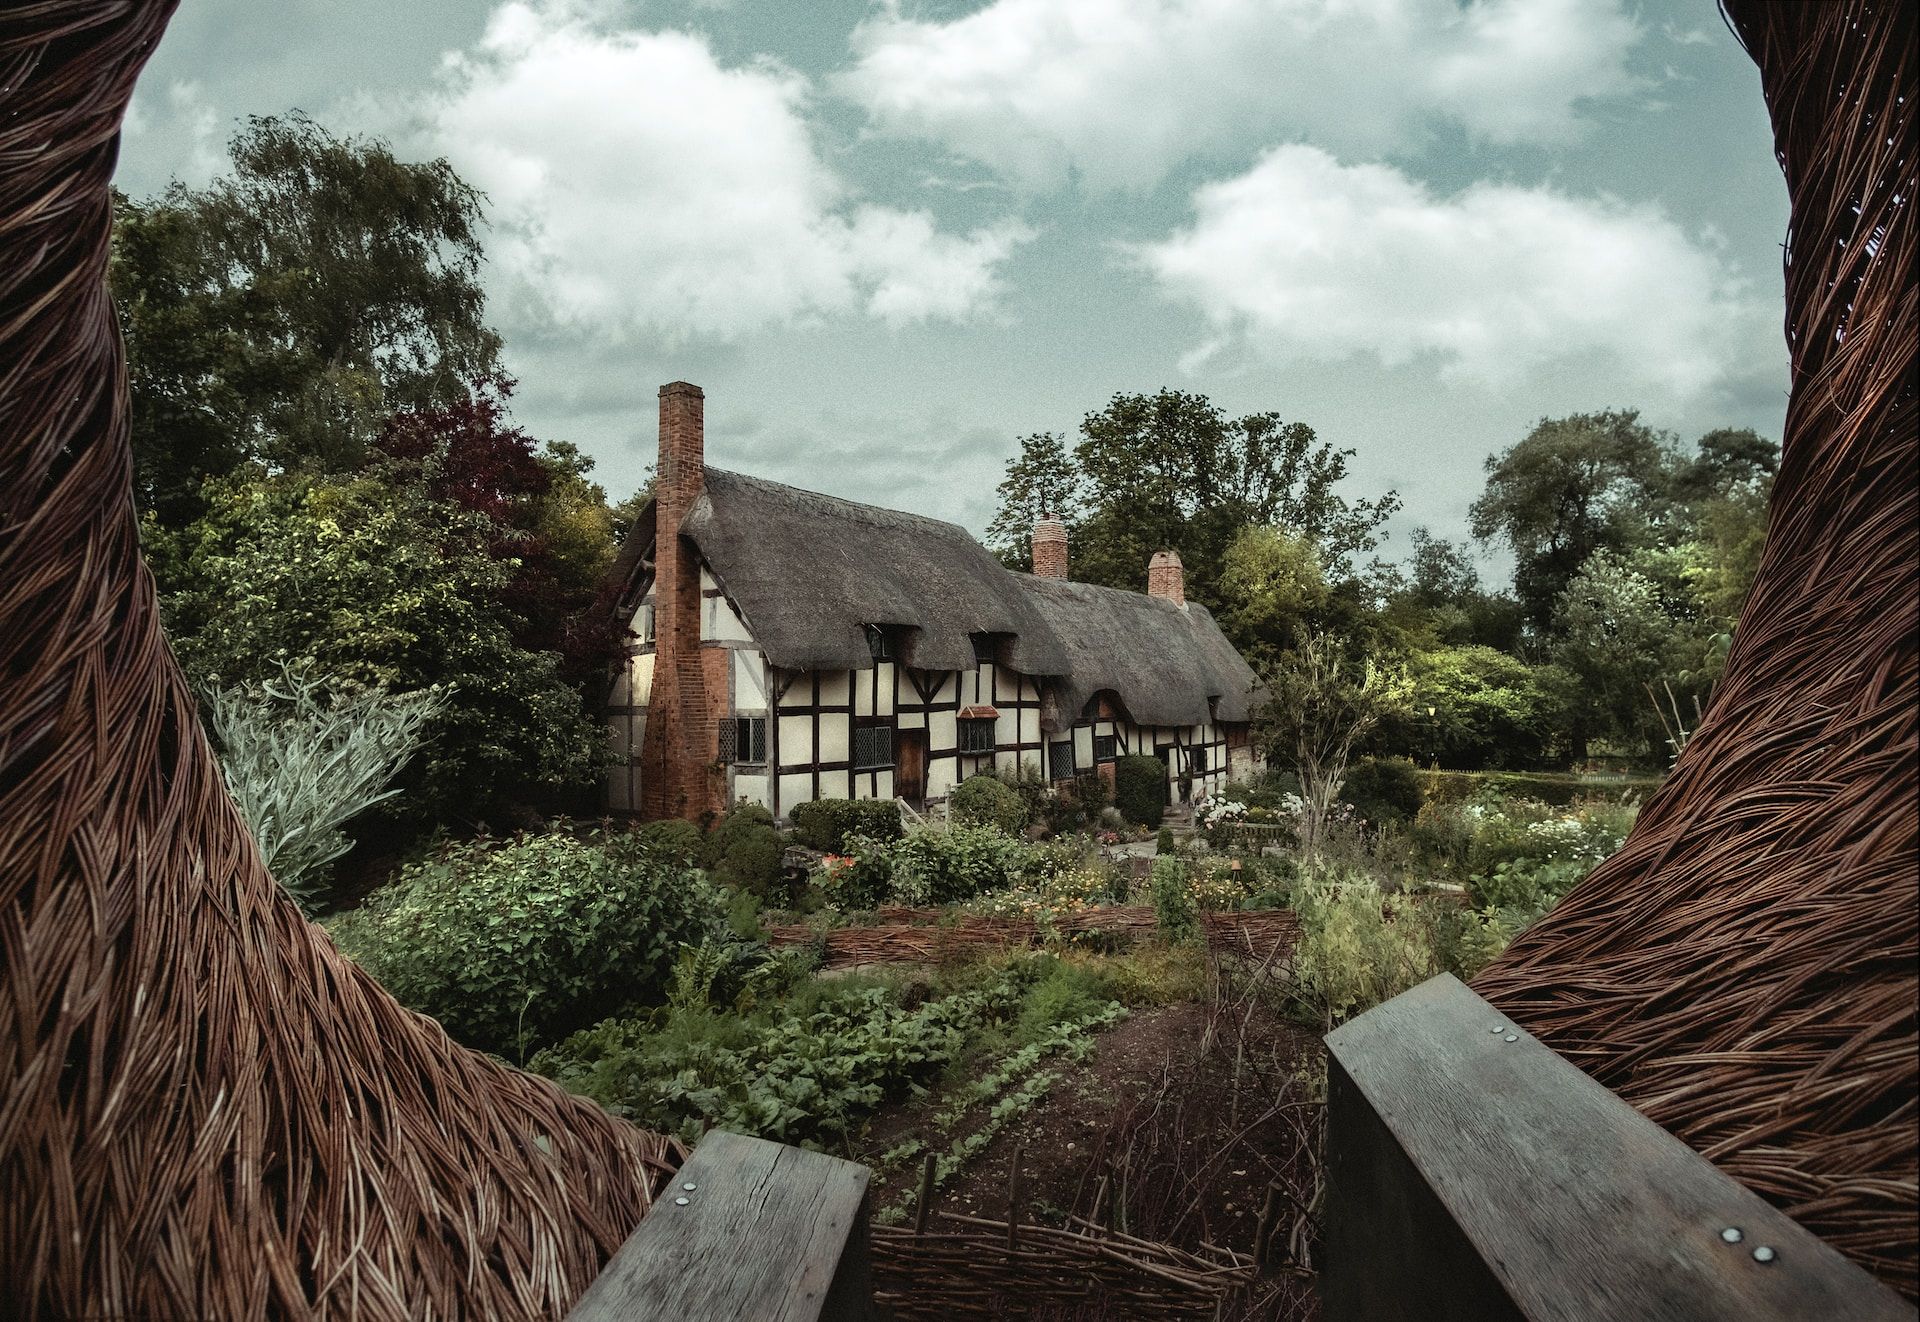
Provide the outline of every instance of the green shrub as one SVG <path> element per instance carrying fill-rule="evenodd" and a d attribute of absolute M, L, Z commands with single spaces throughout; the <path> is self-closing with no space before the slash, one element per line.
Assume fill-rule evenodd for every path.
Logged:
<path fill-rule="evenodd" d="M 548 1042 L 627 1005 L 659 996 L 681 946 L 717 937 L 726 926 L 727 912 L 720 894 L 700 873 L 651 849 L 637 834 L 575 836 L 558 833 L 459 848 L 409 868 L 357 910 L 338 919 L 332 929 L 341 946 L 403 1003 L 439 1020 L 455 1038 L 472 1045 L 523 1059 L 527 1044 Z"/>
<path fill-rule="evenodd" d="M 1375 825 L 1400 824 L 1413 820 L 1425 801 L 1415 767 L 1411 761 L 1403 758 L 1367 758 L 1355 763 L 1348 771 L 1339 797 L 1351 806 L 1369 823 Z"/>
<path fill-rule="evenodd" d="M 726 815 L 705 840 L 705 862 L 716 881 L 764 900 L 773 895 L 781 879 L 781 864 L 784 846 L 768 809 L 758 804 L 742 802 Z"/>
<path fill-rule="evenodd" d="M 1160 824 L 1167 802 L 1166 766 L 1156 757 L 1142 754 L 1131 754 L 1117 759 L 1115 766 L 1115 801 L 1123 816 L 1130 822 L 1155 828 Z"/>
<path fill-rule="evenodd" d="M 1025 879 L 1030 869 L 1038 870 L 1039 861 L 1024 843 L 992 827 L 955 825 L 944 832 L 923 828 L 910 832 L 891 847 L 892 869 L 891 899 L 905 905 L 947 904 L 967 900 L 981 893 L 1004 888 Z"/>
<path fill-rule="evenodd" d="M 661 857 L 668 858 L 687 866 L 695 866 L 702 862 L 705 847 L 703 835 L 699 827 L 690 821 L 675 818 L 650 822 L 638 827 L 635 833 L 648 848 Z"/>
<path fill-rule="evenodd" d="M 1150 892 L 1159 930 L 1170 941 L 1183 941 L 1195 936 L 1198 928 L 1198 916 L 1186 862 L 1175 857 L 1155 858 L 1150 873 Z"/>
<path fill-rule="evenodd" d="M 952 791 L 949 802 L 950 816 L 956 824 L 995 827 L 1011 835 L 1020 832 L 1028 822 L 1028 805 L 1018 790 L 992 775 L 978 773 L 964 781 Z"/>
<path fill-rule="evenodd" d="M 1303 879 L 1293 887 L 1293 905 L 1301 928 L 1294 954 L 1295 987 L 1310 1021 L 1324 1025 L 1346 1019 L 1405 991 L 1440 970 L 1427 925 L 1407 914 L 1410 902 L 1386 897 L 1376 882 L 1355 872 L 1323 872 Z"/>
<path fill-rule="evenodd" d="M 788 813 L 796 841 L 812 849 L 835 854 L 846 852 L 849 839 L 857 836 L 879 841 L 897 840 L 903 833 L 898 804 L 893 800 L 821 799 L 795 805 Z"/>
<path fill-rule="evenodd" d="M 1156 853 L 1160 855 L 1173 855 L 1177 850 L 1177 845 L 1171 828 L 1163 826 L 1159 829 L 1156 838 Z"/>

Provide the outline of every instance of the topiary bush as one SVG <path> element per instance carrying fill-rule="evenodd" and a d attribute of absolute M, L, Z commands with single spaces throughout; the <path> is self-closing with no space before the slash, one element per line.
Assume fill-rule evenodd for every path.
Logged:
<path fill-rule="evenodd" d="M 634 833 L 650 849 L 659 855 L 689 866 L 698 865 L 702 860 L 705 847 L 704 837 L 699 827 L 691 821 L 676 818 L 650 822 L 638 827 Z"/>
<path fill-rule="evenodd" d="M 1167 802 L 1166 766 L 1152 755 L 1130 754 L 1115 761 L 1115 803 L 1127 821 L 1150 827 L 1159 827 Z"/>
<path fill-rule="evenodd" d="M 1364 820 L 1374 825 L 1401 824 L 1411 821 L 1418 815 L 1425 800 L 1416 769 L 1410 760 L 1402 758 L 1367 758 L 1357 762 L 1349 769 L 1340 792 L 1340 798 L 1354 808 Z"/>
<path fill-rule="evenodd" d="M 405 869 L 398 879 L 373 894 L 363 908 L 341 916 L 330 927 L 342 948 L 407 1006 L 438 1019 L 455 1038 L 474 1046 L 523 1060 L 531 1048 L 590 1024 L 630 1004 L 658 1000 L 681 947 L 717 937 L 726 929 L 727 913 L 721 894 L 700 872 L 649 845 L 638 833 L 574 835 L 557 833 L 461 847 Z"/>
<path fill-rule="evenodd" d="M 744 801 L 736 805 L 704 840 L 703 861 L 715 881 L 764 901 L 777 887 L 781 877 L 781 860 L 785 848 L 768 809 L 761 805 Z"/>
<path fill-rule="evenodd" d="M 954 823 L 962 825 L 991 826 L 1009 834 L 1016 834 L 1025 827 L 1029 814 L 1028 805 L 1018 790 L 989 774 L 977 774 L 968 778 L 953 790 L 949 800 L 949 812 Z"/>
<path fill-rule="evenodd" d="M 821 799 L 795 805 L 788 813 L 797 843 L 827 853 L 844 853 L 852 836 L 885 842 L 900 838 L 903 831 L 898 803 L 891 800 Z"/>

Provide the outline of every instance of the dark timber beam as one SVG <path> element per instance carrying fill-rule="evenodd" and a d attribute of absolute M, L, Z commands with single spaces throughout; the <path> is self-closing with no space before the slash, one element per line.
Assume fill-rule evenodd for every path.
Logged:
<path fill-rule="evenodd" d="M 567 1322 L 693 1322 L 697 1319 L 753 1319 L 757 1322 L 867 1322 L 871 1315 L 866 1199 L 869 1171 L 864 1165 L 766 1141 L 715 1130 L 705 1136 L 672 1184 L 570 1312 Z"/>
<path fill-rule="evenodd" d="M 1326 1238 L 1321 1285 L 1326 1322 L 1501 1322 L 1506 1319 L 1768 1322 L 1911 1319 L 1914 1311 L 1883 1285 L 1506 1019 L 1453 976 L 1442 974 L 1330 1033 Z"/>

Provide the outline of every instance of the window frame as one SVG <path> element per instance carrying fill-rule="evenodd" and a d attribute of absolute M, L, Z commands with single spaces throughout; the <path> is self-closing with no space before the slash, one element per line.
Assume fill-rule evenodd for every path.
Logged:
<path fill-rule="evenodd" d="M 721 725 L 717 761 L 734 766 L 766 767 L 769 763 L 769 717 L 765 715 L 738 715 L 724 718 Z"/>
<path fill-rule="evenodd" d="M 889 720 L 876 720 L 866 719 L 857 722 L 852 726 L 849 737 L 848 758 L 850 770 L 855 773 L 875 772 L 896 769 L 898 762 L 898 742 L 894 723 Z M 863 763 L 861 759 L 861 738 L 864 733 L 870 740 L 874 731 L 882 732 L 886 740 L 886 761 L 875 763 Z"/>
<path fill-rule="evenodd" d="M 1047 756 L 1048 764 L 1048 779 L 1052 781 L 1068 780 L 1078 776 L 1078 769 L 1073 738 L 1063 740 L 1053 741 L 1048 744 Z M 1059 751 L 1064 747 L 1066 767 L 1063 773 L 1059 765 Z"/>
<path fill-rule="evenodd" d="M 866 631 L 870 655 L 875 662 L 896 660 L 896 649 L 891 630 L 887 626 L 875 624 L 867 624 L 863 626 Z"/>
<path fill-rule="evenodd" d="M 992 633 L 973 633 L 971 637 L 976 666 L 996 663 L 997 651 L 997 640 Z"/>
<path fill-rule="evenodd" d="M 1119 743 L 1118 736 L 1113 734 L 1095 734 L 1092 739 L 1093 753 L 1093 761 L 1095 765 L 1117 761 L 1119 754 Z M 1104 744 L 1106 751 L 1101 752 Z"/>
<path fill-rule="evenodd" d="M 957 718 L 956 725 L 956 749 L 961 756 L 984 756 L 997 752 L 997 720 L 990 717 Z M 984 736 L 984 747 L 979 742 L 979 736 Z M 971 741 L 969 735 L 976 736 Z"/>

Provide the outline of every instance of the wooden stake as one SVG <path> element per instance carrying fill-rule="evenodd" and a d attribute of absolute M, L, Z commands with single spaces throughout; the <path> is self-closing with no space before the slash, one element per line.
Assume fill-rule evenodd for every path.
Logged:
<path fill-rule="evenodd" d="M 1018 1225 L 1020 1208 L 1022 1147 L 1016 1146 L 1013 1151 L 1008 1184 L 1007 1246 L 1009 1250 L 1016 1249 L 1018 1242 Z"/>
<path fill-rule="evenodd" d="M 1267 1189 L 1265 1200 L 1258 1219 L 1253 1255 L 1255 1273 L 1259 1276 L 1264 1270 L 1268 1246 L 1270 1228 L 1277 1209 L 1280 1192 L 1278 1185 L 1270 1183 Z"/>
<path fill-rule="evenodd" d="M 930 1213 L 931 1200 L 934 1188 L 936 1164 L 936 1155 L 932 1152 L 928 1152 L 924 1159 L 914 1226 L 914 1232 L 916 1239 L 924 1235 Z"/>

